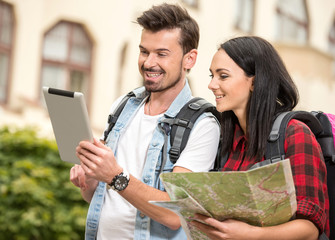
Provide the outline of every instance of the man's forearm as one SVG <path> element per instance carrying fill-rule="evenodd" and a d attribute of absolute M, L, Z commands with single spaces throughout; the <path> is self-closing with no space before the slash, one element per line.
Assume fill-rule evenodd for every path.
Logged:
<path fill-rule="evenodd" d="M 154 205 L 149 203 L 150 200 L 159 201 L 170 200 L 170 199 L 167 193 L 154 188 L 147 185 L 143 183 L 139 180 L 132 176 L 131 175 L 128 187 L 123 191 L 119 192 L 122 197 L 124 198 L 135 207 L 142 213 L 147 216 L 160 223 L 174 230 L 178 229 L 181 225 L 178 215 L 167 209 L 160 207 Z"/>

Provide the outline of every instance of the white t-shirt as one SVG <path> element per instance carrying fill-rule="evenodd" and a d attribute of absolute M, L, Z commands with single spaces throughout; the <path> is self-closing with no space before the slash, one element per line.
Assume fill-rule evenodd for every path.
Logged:
<path fill-rule="evenodd" d="M 120 166 L 127 170 L 130 174 L 139 179 L 141 178 L 148 148 L 154 131 L 157 125 L 157 120 L 163 115 L 151 116 L 144 114 L 144 104 L 142 104 L 131 123 L 125 130 L 119 140 L 118 149 L 116 158 Z M 194 128 L 191 132 L 187 145 L 180 156 L 175 166 L 183 167 L 195 172 L 206 171 L 212 169 L 217 150 L 220 131 L 218 126 L 214 118 L 203 118 Z M 124 199 L 116 192 L 111 189 L 107 191 L 100 218 L 97 239 L 101 240 L 109 239 L 107 240 L 133 239 L 134 235 L 136 212 L 136 208 Z M 202 151 L 204 146 L 207 151 Z"/>

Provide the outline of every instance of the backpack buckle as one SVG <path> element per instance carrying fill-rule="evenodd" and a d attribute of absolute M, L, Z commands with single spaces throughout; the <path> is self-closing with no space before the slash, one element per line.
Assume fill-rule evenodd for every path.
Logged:
<path fill-rule="evenodd" d="M 270 142 L 274 142 L 278 140 L 279 138 L 279 133 L 275 133 L 277 134 L 270 134 L 268 138 L 269 143 Z"/>
<path fill-rule="evenodd" d="M 180 126 L 185 127 L 185 128 L 189 127 L 188 124 L 189 126 L 189 121 L 182 119 L 178 119 L 177 125 Z"/>
<path fill-rule="evenodd" d="M 115 124 L 117 120 L 117 118 L 114 114 L 110 114 L 108 117 L 108 124 L 112 124 L 111 123 Z"/>
<path fill-rule="evenodd" d="M 189 108 L 196 111 L 200 109 L 201 107 L 201 105 L 196 102 L 191 103 L 189 104 Z"/>
<path fill-rule="evenodd" d="M 172 146 L 170 149 L 169 153 L 170 157 L 170 158 L 177 159 L 179 158 L 180 154 L 180 148 L 174 147 Z"/>

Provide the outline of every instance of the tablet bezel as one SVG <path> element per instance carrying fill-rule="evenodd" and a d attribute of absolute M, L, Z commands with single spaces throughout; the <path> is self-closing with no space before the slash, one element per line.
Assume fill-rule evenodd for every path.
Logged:
<path fill-rule="evenodd" d="M 93 142 L 93 136 L 91 128 L 87 109 L 83 93 L 79 92 L 74 92 L 48 87 L 43 87 L 43 93 L 55 137 L 57 144 L 60 156 L 63 161 L 76 164 L 80 164 L 80 160 L 76 157 L 76 148 L 81 140 L 87 140 Z"/>

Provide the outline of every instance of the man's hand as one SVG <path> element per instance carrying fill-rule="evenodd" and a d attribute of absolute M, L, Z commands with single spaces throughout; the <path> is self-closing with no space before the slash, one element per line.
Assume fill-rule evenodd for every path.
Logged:
<path fill-rule="evenodd" d="M 130 174 L 130 179 L 129 184 L 125 190 L 118 192 L 119 194 L 142 213 L 168 227 L 175 230 L 180 227 L 180 221 L 178 215 L 168 210 L 149 203 L 150 200 L 168 200 L 170 199 L 167 193 L 147 185 Z M 118 165 L 118 164 L 112 150 L 94 138 L 93 143 L 86 141 L 81 141 L 76 149 L 77 155 L 81 162 L 81 166 L 86 176 L 102 182 L 110 183 L 114 177 L 123 171 L 122 167 Z M 190 171 L 186 169 L 180 169 L 180 171 Z"/>
<path fill-rule="evenodd" d="M 95 138 L 92 143 L 87 141 L 83 141 L 79 143 L 78 147 L 76 149 L 76 153 L 81 162 L 81 166 L 86 175 L 87 176 L 103 182 L 110 183 L 114 176 L 122 172 L 122 168 L 117 163 L 114 155 L 112 150 L 108 147 L 104 145 Z"/>
<path fill-rule="evenodd" d="M 75 165 L 71 168 L 70 173 L 70 179 L 73 184 L 81 189 L 81 193 L 84 200 L 88 202 L 90 202 L 93 196 L 95 190 L 98 184 L 98 181 L 92 178 L 87 176 L 81 165 Z"/>
<path fill-rule="evenodd" d="M 88 186 L 86 182 L 86 178 L 85 173 L 81 166 L 76 164 L 71 168 L 70 173 L 70 179 L 73 184 L 77 187 L 84 191 L 88 188 Z"/>

